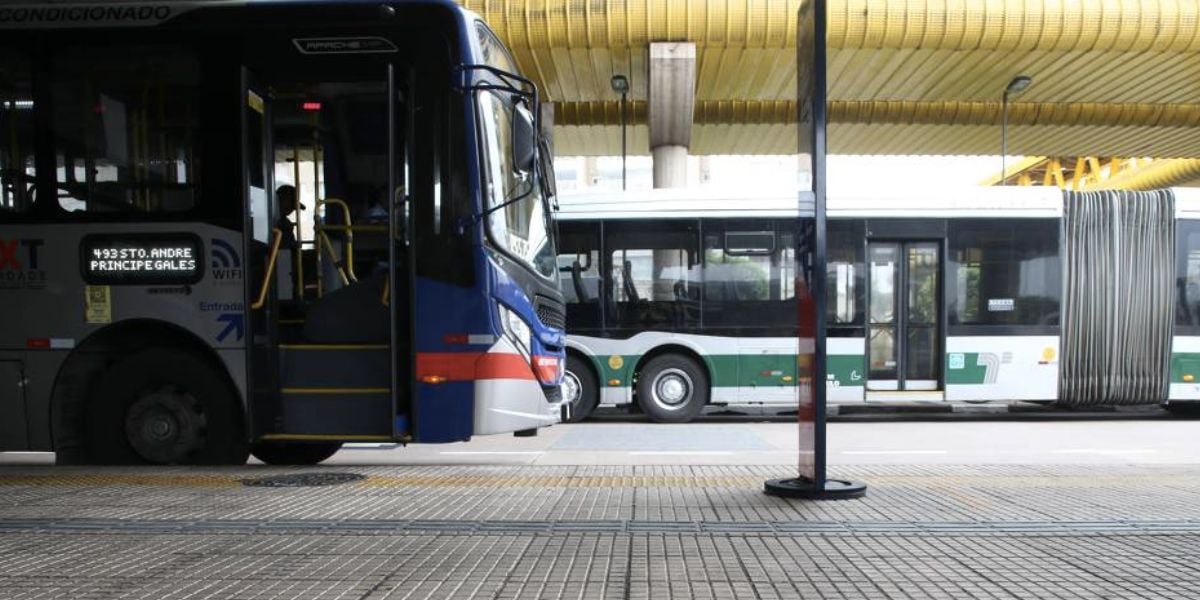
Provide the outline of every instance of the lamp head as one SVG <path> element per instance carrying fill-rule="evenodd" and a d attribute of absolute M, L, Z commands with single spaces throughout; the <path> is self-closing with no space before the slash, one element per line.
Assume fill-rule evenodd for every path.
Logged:
<path fill-rule="evenodd" d="M 626 94 L 629 90 L 629 83 L 627 78 L 623 75 L 613 75 L 611 79 L 611 86 L 613 91 L 620 94 Z"/>
<path fill-rule="evenodd" d="M 1030 76 L 1018 75 L 1011 80 L 1007 85 L 1005 92 L 1007 94 L 1016 94 L 1025 91 L 1032 83 L 1032 79 Z"/>

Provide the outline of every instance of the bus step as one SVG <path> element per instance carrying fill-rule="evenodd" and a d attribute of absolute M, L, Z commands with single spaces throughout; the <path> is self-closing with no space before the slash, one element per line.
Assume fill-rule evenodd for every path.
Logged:
<path fill-rule="evenodd" d="M 387 390 L 391 385 L 389 368 L 391 357 L 390 348 L 386 345 L 283 344 L 279 346 L 280 382 L 282 389 L 300 388 L 370 389 L 374 388 Z"/>
<path fill-rule="evenodd" d="M 391 436 L 392 408 L 389 388 L 361 387 L 286 387 L 281 390 L 282 429 L 279 433 L 308 435 L 341 434 Z"/>

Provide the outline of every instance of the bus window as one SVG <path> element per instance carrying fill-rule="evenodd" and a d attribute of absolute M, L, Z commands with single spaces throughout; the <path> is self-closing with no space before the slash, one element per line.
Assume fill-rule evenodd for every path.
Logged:
<path fill-rule="evenodd" d="M 1180 219 L 1177 223 L 1177 244 L 1178 248 L 1177 267 L 1177 280 L 1176 325 L 1182 331 L 1187 331 L 1189 335 L 1200 328 L 1200 222 Z"/>
<path fill-rule="evenodd" d="M 507 204 L 504 208 L 490 213 L 488 217 L 488 232 L 492 242 L 545 277 L 553 277 L 555 270 L 555 257 L 549 234 L 550 222 L 545 200 L 536 177 L 519 172 L 513 161 L 513 124 L 515 107 L 495 92 L 479 92 L 478 100 L 487 159 L 485 196 L 489 208 Z M 519 201 L 512 201 L 523 196 Z"/>
<path fill-rule="evenodd" d="M 995 221 L 973 220 L 954 221 L 950 225 L 950 259 L 948 279 L 949 321 L 950 325 L 1006 325 L 1035 326 L 1058 325 L 1061 277 L 1058 222 L 1051 220 L 1008 219 Z"/>
<path fill-rule="evenodd" d="M 651 223 L 610 222 L 606 224 L 606 246 L 611 262 L 610 292 L 615 308 L 614 320 L 617 327 L 649 329 L 669 329 L 681 327 L 698 326 L 700 322 L 699 305 L 701 286 L 701 267 L 698 249 L 698 233 L 694 221 L 663 221 Z"/>
<path fill-rule="evenodd" d="M 601 261 L 596 230 L 588 231 L 585 227 L 576 232 L 571 224 L 563 224 L 559 244 L 558 264 L 560 285 L 567 305 L 567 321 L 573 331 L 600 328 L 600 313 L 602 289 Z"/>
<path fill-rule="evenodd" d="M 826 312 L 827 324 L 832 327 L 847 326 L 862 327 L 864 318 L 862 297 L 865 289 L 863 281 L 863 264 L 864 260 L 862 240 L 864 234 L 861 221 L 830 221 L 828 227 L 826 297 Z"/>
<path fill-rule="evenodd" d="M 705 224 L 704 247 L 704 320 L 707 327 L 788 326 L 795 322 L 794 297 L 794 235 L 784 229 L 784 223 L 776 233 L 773 222 L 745 223 Z"/>
<path fill-rule="evenodd" d="M 0 60 L 0 211 L 22 212 L 30 208 L 34 199 L 34 160 L 33 103 L 30 65 L 28 60 L 6 49 Z"/>
<path fill-rule="evenodd" d="M 118 211 L 161 213 L 188 211 L 197 205 L 199 190 L 197 186 L 199 145 L 203 135 L 198 126 L 199 100 L 204 96 L 200 86 L 199 63 L 191 53 L 172 46 L 144 46 L 119 48 L 92 47 L 63 50 L 54 60 L 54 113 L 59 203 L 67 211 L 107 212 Z"/>

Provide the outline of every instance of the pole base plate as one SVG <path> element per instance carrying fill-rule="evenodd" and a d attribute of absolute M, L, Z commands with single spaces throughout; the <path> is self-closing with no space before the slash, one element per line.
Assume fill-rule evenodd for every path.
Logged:
<path fill-rule="evenodd" d="M 807 479 L 795 478 L 769 480 L 764 483 L 764 490 L 766 494 L 780 497 L 819 500 L 839 500 L 860 498 L 866 495 L 866 483 L 835 479 L 826 479 L 824 486 L 820 486 Z"/>

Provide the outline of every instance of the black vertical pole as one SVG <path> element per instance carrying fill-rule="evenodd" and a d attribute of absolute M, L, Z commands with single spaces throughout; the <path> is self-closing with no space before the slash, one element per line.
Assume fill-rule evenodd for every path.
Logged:
<path fill-rule="evenodd" d="M 627 146 L 627 119 L 626 106 L 627 92 L 622 92 L 621 105 L 621 124 L 622 146 L 622 189 L 624 192 L 627 188 L 627 173 L 626 168 Z"/>
<path fill-rule="evenodd" d="M 825 327 L 826 163 L 826 0 L 808 0 L 802 3 L 799 14 L 798 65 L 799 153 L 810 157 L 811 192 L 802 192 L 797 200 L 800 216 L 797 222 L 797 282 L 796 286 L 798 350 L 797 365 L 799 460 L 796 477 L 766 481 L 764 487 L 767 494 L 783 497 L 813 499 L 842 499 L 859 497 L 865 494 L 866 484 L 826 478 L 826 430 L 825 426 L 826 366 Z"/>
<path fill-rule="evenodd" d="M 1002 186 L 1007 185 L 1006 159 L 1007 151 L 1007 117 L 1008 113 L 1007 109 L 1008 93 L 1007 88 L 1002 95 L 1002 147 L 1001 156 L 1002 160 L 1001 183 Z"/>

